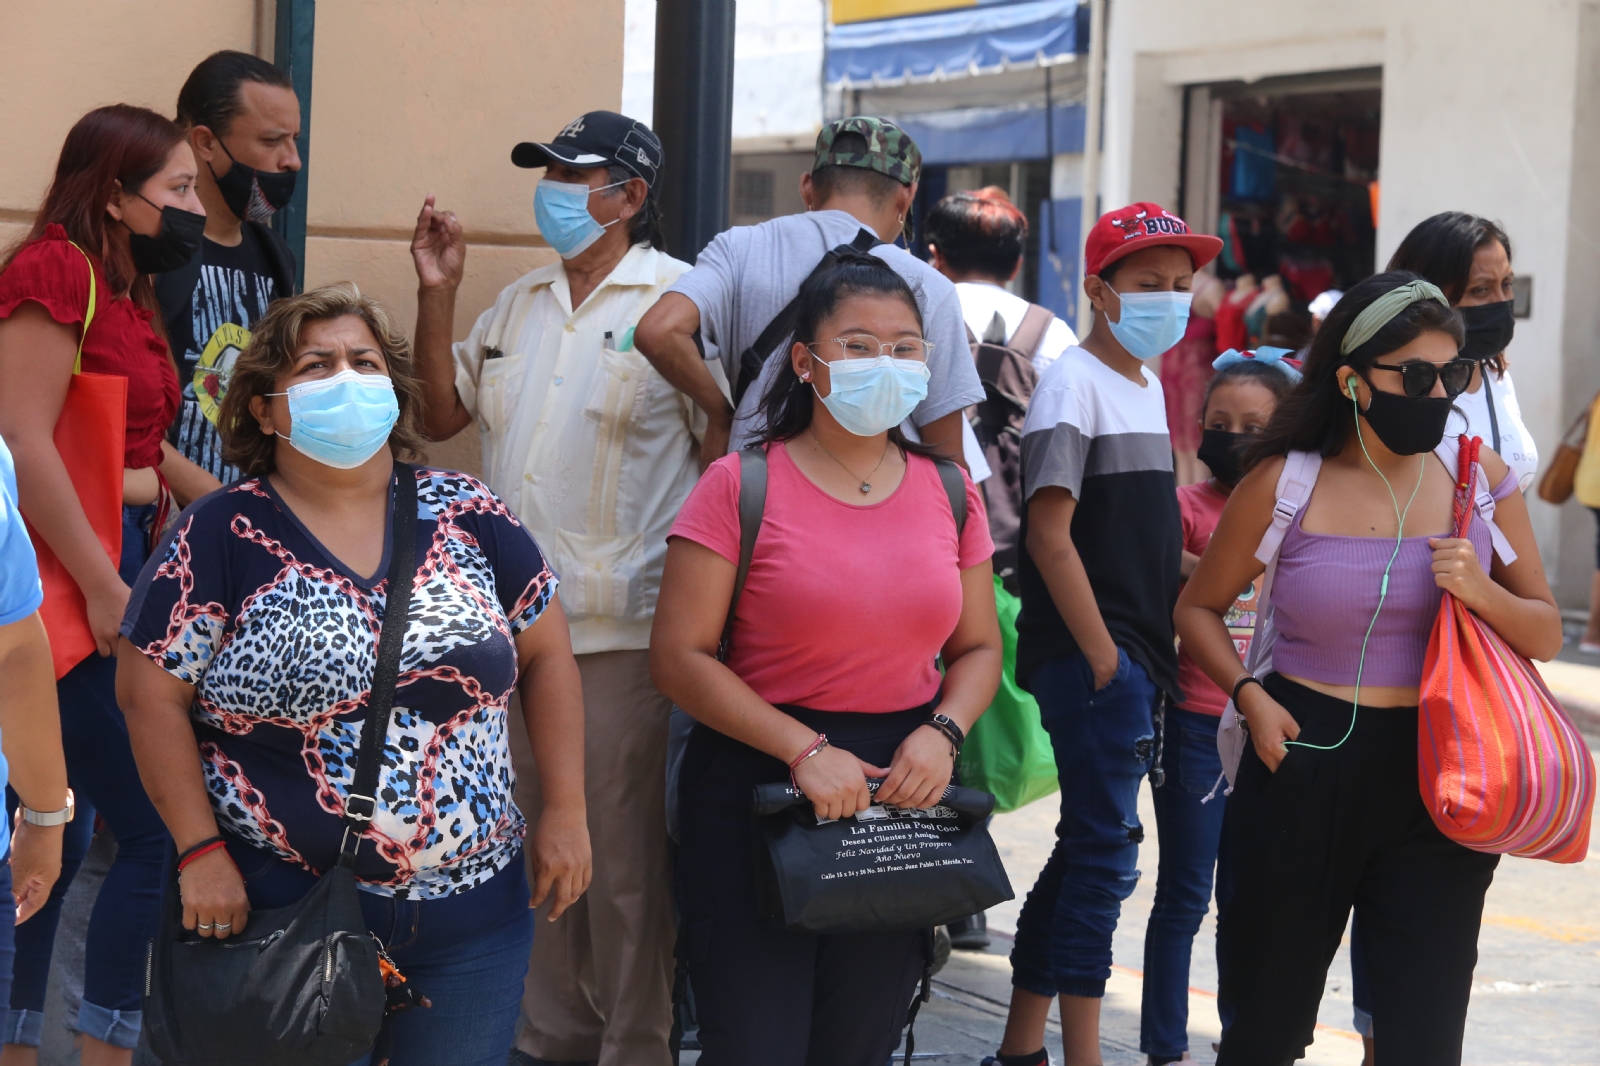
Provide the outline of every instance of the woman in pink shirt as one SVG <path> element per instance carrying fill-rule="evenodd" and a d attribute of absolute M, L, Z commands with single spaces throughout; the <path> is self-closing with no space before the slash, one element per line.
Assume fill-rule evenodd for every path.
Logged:
<path fill-rule="evenodd" d="M 697 720 L 681 769 L 679 881 L 684 953 L 695 989 L 704 1066 L 761 1063 L 765 1066 L 882 1066 L 897 1045 L 923 964 L 923 933 L 914 931 L 815 936 L 773 929 L 757 913 L 750 795 L 756 784 L 794 779 L 822 819 L 844 818 L 872 804 L 867 778 L 883 778 L 877 801 L 903 807 L 930 807 L 949 783 L 959 742 L 993 697 L 1001 670 L 1001 646 L 992 591 L 992 546 L 979 495 L 965 476 L 966 520 L 958 532 L 946 491 L 928 450 L 903 438 L 898 426 L 925 393 L 927 349 L 915 298 L 902 278 L 875 256 L 852 253 L 801 287 L 793 346 L 763 406 L 768 483 L 764 514 L 724 661 L 717 656 L 740 559 L 739 455 L 726 456 L 709 467 L 673 527 L 651 643 L 652 676 L 658 688 Z"/>

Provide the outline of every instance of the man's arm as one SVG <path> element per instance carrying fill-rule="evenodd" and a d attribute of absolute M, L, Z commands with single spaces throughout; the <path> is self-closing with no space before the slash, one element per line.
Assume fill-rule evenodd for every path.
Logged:
<path fill-rule="evenodd" d="M 424 390 L 423 430 L 426 436 L 435 441 L 447 440 L 471 423 L 471 417 L 455 388 L 455 368 L 452 355 L 455 297 L 464 272 L 465 244 L 462 228 L 453 212 L 437 212 L 434 207 L 434 196 L 428 195 L 419 214 L 411 248 L 419 283 L 417 319 L 414 334 L 415 368 Z"/>
<path fill-rule="evenodd" d="M 702 469 L 727 452 L 734 412 L 707 366 L 694 336 L 700 327 L 700 312 L 694 301 L 681 293 L 667 292 L 642 317 L 635 331 L 634 346 L 670 384 L 691 399 L 706 415 L 708 422 L 700 453 Z"/>
<path fill-rule="evenodd" d="M 923 443 L 937 449 L 941 455 L 952 460 L 967 470 L 967 463 L 964 454 L 962 424 L 966 416 L 965 409 L 958 409 L 917 428 Z"/>
<path fill-rule="evenodd" d="M 1069 490 L 1056 486 L 1046 486 L 1035 491 L 1028 502 L 1028 522 L 1027 551 L 1043 577 L 1055 606 L 1092 668 L 1096 689 L 1104 687 L 1117 672 L 1118 650 L 1103 620 L 1083 563 L 1071 536 L 1071 524 L 1078 502 Z"/>

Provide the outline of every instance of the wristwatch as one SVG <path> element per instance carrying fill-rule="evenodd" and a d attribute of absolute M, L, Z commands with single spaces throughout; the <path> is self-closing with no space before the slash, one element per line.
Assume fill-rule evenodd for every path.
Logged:
<path fill-rule="evenodd" d="M 72 790 L 68 788 L 66 798 L 66 806 L 60 810 L 48 812 L 36 811 L 21 804 L 20 809 L 23 819 L 29 823 L 37 826 L 48 827 L 63 825 L 72 822 L 75 812 L 75 800 Z"/>

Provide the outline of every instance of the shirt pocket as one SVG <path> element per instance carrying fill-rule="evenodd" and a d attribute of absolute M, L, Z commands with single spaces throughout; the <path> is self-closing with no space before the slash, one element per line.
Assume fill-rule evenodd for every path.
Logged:
<path fill-rule="evenodd" d="M 565 613 L 573 621 L 601 618 L 632 622 L 650 619 L 655 609 L 656 589 L 645 587 L 646 556 L 643 533 L 614 537 L 592 536 L 564 529 L 555 529 L 553 541 L 540 545 L 546 548 L 560 580 L 559 593 Z"/>
<path fill-rule="evenodd" d="M 636 405 L 648 389 L 652 368 L 648 361 L 636 351 L 621 352 L 609 347 L 601 350 L 599 363 L 593 375 L 583 409 L 583 416 L 600 426 L 600 444 L 603 449 L 610 443 L 620 444 L 633 420 Z"/>
<path fill-rule="evenodd" d="M 509 429 L 509 414 L 514 408 L 514 398 L 518 395 L 528 357 L 524 354 L 510 354 L 497 358 L 484 360 L 479 376 L 477 411 L 481 429 L 489 434 L 502 435 Z"/>

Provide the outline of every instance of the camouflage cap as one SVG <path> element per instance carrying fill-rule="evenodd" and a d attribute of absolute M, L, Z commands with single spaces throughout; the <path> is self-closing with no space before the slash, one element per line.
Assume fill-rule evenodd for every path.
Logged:
<path fill-rule="evenodd" d="M 920 151 L 910 136 L 888 119 L 866 116 L 859 116 L 827 123 L 820 132 L 816 144 L 813 170 L 832 165 L 863 167 L 876 171 L 907 185 L 917 182 L 920 178 L 922 159 Z M 865 151 L 834 152 L 832 147 L 836 139 L 843 133 L 855 133 L 864 138 L 867 146 Z"/>

